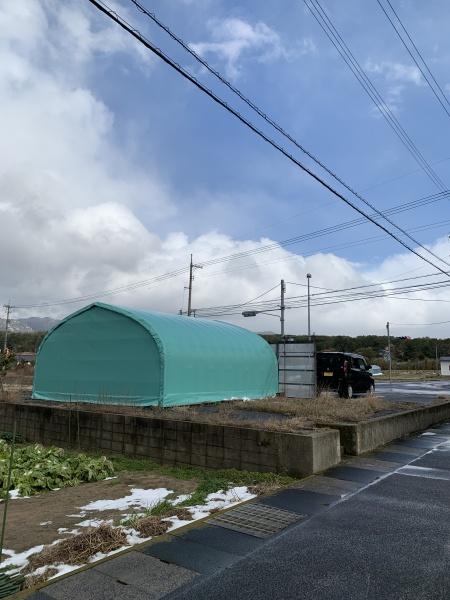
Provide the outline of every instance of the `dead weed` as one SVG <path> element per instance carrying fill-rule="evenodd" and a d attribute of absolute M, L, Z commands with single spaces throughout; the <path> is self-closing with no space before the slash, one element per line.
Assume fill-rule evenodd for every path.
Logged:
<path fill-rule="evenodd" d="M 142 537 L 151 537 L 161 535 L 165 533 L 169 528 L 171 524 L 169 521 L 164 521 L 161 517 L 155 516 L 149 516 L 137 520 L 134 526 L 139 533 Z"/>
<path fill-rule="evenodd" d="M 390 402 L 375 395 L 362 396 L 350 399 L 340 398 L 328 392 L 323 392 L 313 399 L 303 399 L 279 397 L 246 402 L 239 405 L 239 409 L 288 415 L 308 423 L 323 423 L 333 421 L 358 421 L 367 419 L 382 411 L 409 408 L 407 404 L 402 405 Z M 293 419 L 288 419 L 285 424 L 288 425 Z"/>
<path fill-rule="evenodd" d="M 125 532 L 120 528 L 115 528 L 107 524 L 101 524 L 100 526 L 93 528 L 62 541 L 54 545 L 48 546 L 38 553 L 32 555 L 26 568 L 26 572 L 30 573 L 43 566 L 63 563 L 73 565 L 80 564 L 85 564 L 91 557 L 100 552 L 107 553 L 126 545 L 127 538 Z"/>
<path fill-rule="evenodd" d="M 46 581 L 50 578 L 58 573 L 58 569 L 54 567 L 47 567 L 42 573 L 34 575 L 27 575 L 25 578 L 23 588 L 28 589 Z"/>

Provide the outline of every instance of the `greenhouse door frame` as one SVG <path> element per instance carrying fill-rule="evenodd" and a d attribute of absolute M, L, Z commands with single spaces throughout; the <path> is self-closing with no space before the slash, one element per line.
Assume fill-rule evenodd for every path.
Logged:
<path fill-rule="evenodd" d="M 279 393 L 289 398 L 306 398 L 311 399 L 316 397 L 317 389 L 316 360 L 316 349 L 315 342 L 300 343 L 288 342 L 280 342 L 275 345 L 276 354 L 278 359 L 279 381 Z"/>

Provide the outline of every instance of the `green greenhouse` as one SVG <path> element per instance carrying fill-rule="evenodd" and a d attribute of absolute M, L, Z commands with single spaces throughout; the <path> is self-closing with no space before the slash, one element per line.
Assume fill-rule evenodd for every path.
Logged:
<path fill-rule="evenodd" d="M 33 399 L 162 407 L 247 398 L 252 399 L 275 395 L 278 390 L 278 370 L 276 357 L 268 344 L 259 336 L 237 326 L 217 321 L 130 309 L 101 303 L 94 303 L 66 317 L 43 338 L 37 354 L 33 392 Z"/>

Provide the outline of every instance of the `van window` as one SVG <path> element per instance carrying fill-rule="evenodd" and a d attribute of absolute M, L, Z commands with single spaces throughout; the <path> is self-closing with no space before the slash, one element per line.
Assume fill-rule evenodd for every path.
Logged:
<path fill-rule="evenodd" d="M 356 369 L 362 370 L 366 370 L 366 365 L 365 361 L 361 358 L 355 358 L 354 356 L 353 361 L 353 368 Z"/>

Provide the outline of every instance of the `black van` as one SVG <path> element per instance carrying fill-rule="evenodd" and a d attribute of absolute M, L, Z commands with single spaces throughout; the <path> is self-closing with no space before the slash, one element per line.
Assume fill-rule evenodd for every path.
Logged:
<path fill-rule="evenodd" d="M 317 352 L 317 389 L 326 388 L 337 391 L 340 397 L 350 398 L 357 393 L 374 393 L 375 389 L 375 385 L 374 380 L 369 370 L 371 367 L 361 355 L 351 353 L 339 352 Z"/>

